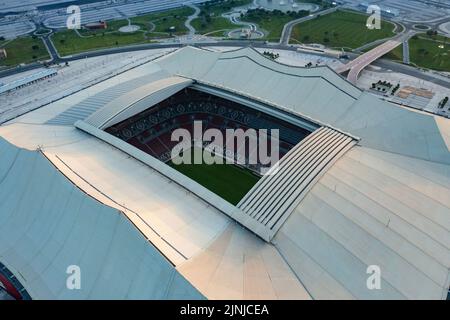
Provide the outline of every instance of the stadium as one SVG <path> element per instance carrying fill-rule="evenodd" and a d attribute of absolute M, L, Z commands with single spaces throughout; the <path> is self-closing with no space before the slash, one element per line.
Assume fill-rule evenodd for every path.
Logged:
<path fill-rule="evenodd" d="M 411 299 L 448 299 L 450 283 L 450 128 L 448 119 L 388 103 L 356 87 L 326 66 L 303 68 L 285 65 L 267 58 L 251 48 L 220 52 L 188 46 L 169 53 L 16 118 L 0 126 L 0 286 L 11 297 L 17 299 Z M 279 129 L 280 157 L 276 173 L 260 174 L 260 167 L 244 162 L 240 165 L 173 165 L 171 132 L 180 127 L 192 133 L 195 120 L 222 133 L 229 129 Z M 67 285 L 69 266 L 77 266 L 81 272 L 80 286 L 74 289 Z M 254 152 L 244 144 L 223 151 L 231 158 Z M 373 289 L 367 282 L 374 265 L 379 270 L 380 285 Z"/>

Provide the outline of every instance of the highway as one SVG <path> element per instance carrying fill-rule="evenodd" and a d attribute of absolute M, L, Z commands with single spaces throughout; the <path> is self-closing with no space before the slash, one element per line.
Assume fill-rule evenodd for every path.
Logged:
<path fill-rule="evenodd" d="M 49 49 L 52 60 L 47 63 L 55 64 L 68 62 L 88 58 L 101 56 L 110 54 L 121 53 L 145 50 L 169 48 L 180 48 L 185 46 L 188 44 L 178 43 L 155 43 L 134 45 L 100 50 L 91 51 L 64 57 L 60 57 L 49 37 L 44 40 Z M 202 47 L 200 46 L 209 47 L 215 46 L 224 47 L 242 47 L 249 46 L 261 48 L 268 48 L 286 50 L 297 51 L 295 47 L 290 47 L 279 45 L 273 45 L 265 44 L 262 42 L 242 40 L 236 41 L 230 41 L 225 41 L 200 42 L 196 43 L 194 42 L 188 45 Z M 0 78 L 27 71 L 43 67 L 41 63 L 36 62 L 23 66 L 19 66 L 1 71 L 0 72 Z"/>
<path fill-rule="evenodd" d="M 353 69 L 351 73 L 350 79 L 354 84 L 358 75 L 366 65 L 372 64 L 429 81 L 446 87 L 450 87 L 450 81 L 443 78 L 438 78 L 423 72 L 415 68 L 386 60 L 381 60 L 375 61 L 391 50 L 409 39 L 415 32 L 410 30 L 390 40 L 378 47 L 361 56 L 351 53 L 347 53 L 353 60 L 348 64 L 342 68 L 336 71 L 340 73 Z M 190 45 L 202 47 L 220 46 L 223 47 L 236 47 L 251 46 L 257 48 L 297 51 L 297 48 L 289 45 L 288 44 L 293 27 L 297 24 L 314 18 L 318 15 L 328 14 L 337 10 L 337 7 L 321 11 L 310 16 L 292 21 L 285 25 L 280 42 L 277 44 L 267 44 L 260 41 L 255 41 L 249 40 L 198 42 L 193 41 Z M 47 35 L 42 37 L 51 57 L 50 63 L 63 63 L 92 57 L 96 57 L 111 54 L 153 49 L 168 48 L 179 48 L 188 44 L 180 43 L 172 43 L 144 44 L 92 51 L 65 57 L 60 57 L 56 49 L 51 40 L 51 35 Z M 42 63 L 33 63 L 28 65 L 15 67 L 15 68 L 0 71 L 0 78 L 18 73 L 35 69 L 42 67 Z M 407 63 L 409 55 L 404 55 Z M 441 22 L 449 18 L 444 18 L 439 21 Z"/>
<path fill-rule="evenodd" d="M 123 15 L 130 17 L 147 14 L 153 12 L 162 11 L 177 8 L 189 3 L 198 3 L 203 0 L 139 0 L 141 1 L 132 0 L 128 1 L 105 3 L 94 3 L 90 5 L 82 5 L 81 9 L 83 13 L 82 18 L 83 24 L 91 22 L 95 22 L 101 20 L 106 20 L 123 19 Z M 56 29 L 65 28 L 68 14 L 52 13 L 54 11 L 47 11 L 48 16 L 44 21 L 44 25 L 48 28 Z"/>
<path fill-rule="evenodd" d="M 124 47 L 93 51 L 61 58 L 59 57 L 55 58 L 54 63 L 63 63 L 92 57 L 96 57 L 111 54 L 137 51 L 154 49 L 171 48 L 180 48 L 187 45 L 186 44 L 172 43 L 170 44 L 148 44 L 136 45 Z M 400 64 L 389 60 L 379 59 L 372 64 L 376 66 L 388 70 L 408 75 L 428 81 L 444 87 L 450 87 L 450 79 L 445 79 L 436 77 L 431 74 L 428 74 L 411 66 Z M 198 43 L 192 43 L 191 45 L 202 47 L 210 47 L 214 46 L 227 47 L 241 47 L 250 46 L 255 48 L 272 49 L 293 51 L 297 52 L 297 48 L 292 46 L 287 46 L 279 44 L 272 45 L 270 44 L 266 44 L 260 41 L 250 41 L 243 40 L 239 41 L 206 42 Z M 19 66 L 15 68 L 5 70 L 0 72 L 0 78 L 18 73 L 43 67 L 41 63 L 35 63 L 24 66 Z M 347 54 L 354 60 L 359 55 L 351 53 Z"/>

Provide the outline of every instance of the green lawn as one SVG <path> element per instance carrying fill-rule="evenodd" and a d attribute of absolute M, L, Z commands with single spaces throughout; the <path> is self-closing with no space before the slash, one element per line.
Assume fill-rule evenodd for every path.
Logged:
<path fill-rule="evenodd" d="M 196 29 L 197 33 L 202 34 L 206 34 L 213 33 L 219 31 L 221 31 L 216 34 L 221 35 L 222 31 L 225 32 L 225 30 L 232 30 L 240 27 L 231 23 L 228 19 L 221 17 L 213 17 L 209 22 L 205 22 L 200 18 L 193 20 L 191 24 Z"/>
<path fill-rule="evenodd" d="M 388 59 L 389 59 L 393 61 L 400 62 L 402 63 L 403 61 L 403 45 L 400 45 L 390 52 L 384 56 L 382 57 Z"/>
<path fill-rule="evenodd" d="M 366 26 L 367 20 L 367 16 L 362 14 L 345 11 L 338 11 L 333 13 L 321 16 L 309 21 L 304 22 L 294 27 L 292 35 L 291 43 L 319 43 L 334 48 L 346 48 L 355 49 L 373 41 L 394 36 L 393 30 L 395 26 L 389 22 L 383 21 L 380 30 L 369 30 Z"/>
<path fill-rule="evenodd" d="M 201 10 L 202 11 L 200 15 L 207 14 L 212 15 L 210 16 L 216 17 L 220 16 L 224 13 L 230 12 L 233 8 L 245 6 L 249 4 L 253 3 L 253 0 L 229 0 L 227 1 L 219 2 L 211 1 L 207 2 L 202 5 L 198 6 Z"/>
<path fill-rule="evenodd" d="M 200 16 L 192 21 L 192 26 L 198 31 L 196 33 L 205 34 L 221 30 L 230 30 L 235 29 L 240 27 L 234 24 L 233 24 L 227 19 L 222 17 L 222 14 L 229 12 L 234 8 L 244 6 L 252 3 L 252 0 L 230 0 L 223 2 L 215 3 L 214 1 L 208 2 L 203 5 L 199 6 L 201 10 Z"/>
<path fill-rule="evenodd" d="M 416 66 L 424 68 L 450 72 L 450 38 L 446 38 L 440 35 L 433 36 L 429 36 L 425 34 L 419 34 L 409 40 L 410 62 Z M 399 46 L 389 53 L 382 57 L 388 59 L 398 62 L 403 62 L 403 46 Z"/>
<path fill-rule="evenodd" d="M 197 182 L 229 202 L 236 205 L 244 196 L 257 182 L 260 178 L 252 173 L 250 171 L 231 164 L 215 164 L 211 165 L 203 164 L 184 164 L 176 165 L 171 162 L 167 163 L 178 171 Z"/>
<path fill-rule="evenodd" d="M 131 20 L 133 24 L 140 25 L 143 29 L 147 31 L 152 30 L 151 36 L 160 36 L 162 35 L 157 33 L 163 33 L 169 35 L 168 31 L 170 27 L 174 26 L 176 31 L 175 32 L 176 35 L 181 35 L 187 33 L 188 31 L 184 24 L 188 17 L 194 13 L 194 9 L 187 7 L 161 12 L 149 14 L 133 18 Z"/>
<path fill-rule="evenodd" d="M 0 59 L 0 66 L 13 66 L 18 65 L 22 63 L 29 63 L 40 60 L 44 60 L 49 59 L 49 55 L 43 42 L 39 38 L 34 39 L 30 36 L 26 37 L 17 38 L 11 41 L 0 41 L 0 47 L 6 49 L 7 53 L 7 59 Z"/>
<path fill-rule="evenodd" d="M 176 28 L 175 34 L 180 35 L 188 31 L 184 24 L 188 16 L 192 14 L 194 10 L 188 7 L 166 11 L 154 13 L 131 18 L 132 24 L 139 25 L 141 29 L 132 33 L 122 33 L 118 31 L 120 27 L 128 25 L 127 19 L 108 21 L 108 28 L 104 30 L 88 31 L 90 30 L 80 30 L 79 32 L 83 37 L 78 36 L 76 32 L 72 30 L 66 30 L 58 32 L 51 37 L 60 55 L 68 55 L 93 50 L 117 47 L 135 44 L 148 43 L 152 42 L 154 38 L 165 37 L 170 37 L 169 28 L 173 26 Z"/>
<path fill-rule="evenodd" d="M 264 40 L 275 41 L 279 41 L 284 27 L 287 22 L 303 17 L 309 14 L 306 10 L 305 12 L 296 14 L 296 13 L 287 14 L 280 12 L 273 12 L 262 10 L 253 10 L 246 14 L 242 19 L 244 21 L 251 22 L 256 24 L 262 29 L 266 32 L 266 37 L 265 35 Z"/>
<path fill-rule="evenodd" d="M 53 35 L 52 39 L 60 55 L 62 56 L 98 49 L 117 47 L 134 44 L 150 42 L 152 41 L 146 38 L 144 32 L 140 31 L 132 33 L 121 33 L 117 32 L 113 33 L 98 33 L 87 38 L 79 37 L 75 31 L 71 30 L 65 30 L 57 33 Z"/>
<path fill-rule="evenodd" d="M 425 34 L 421 34 L 409 40 L 409 42 L 411 63 L 413 63 L 420 67 L 442 71 L 450 72 L 450 39 L 440 35 L 434 36 L 429 36 Z"/>

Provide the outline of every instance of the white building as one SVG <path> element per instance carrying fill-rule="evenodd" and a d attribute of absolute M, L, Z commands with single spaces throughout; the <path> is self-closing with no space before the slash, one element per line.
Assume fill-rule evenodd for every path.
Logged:
<path fill-rule="evenodd" d="M 450 120 L 392 105 L 358 89 L 327 67 L 301 68 L 279 64 L 248 48 L 222 53 L 186 47 L 24 115 L 0 127 L 0 260 L 17 278 L 33 299 L 147 298 L 273 299 L 446 299 L 450 282 Z M 185 88 L 192 88 L 228 99 L 283 119 L 295 118 L 314 132 L 293 149 L 292 153 L 281 160 L 281 169 L 275 175 L 261 179 L 236 207 L 149 155 L 104 131 L 104 127 L 120 122 L 149 108 Z M 72 264 L 82 269 L 81 290 L 67 290 L 67 268 Z M 380 268 L 381 289 L 369 290 L 367 282 L 372 265 Z"/>

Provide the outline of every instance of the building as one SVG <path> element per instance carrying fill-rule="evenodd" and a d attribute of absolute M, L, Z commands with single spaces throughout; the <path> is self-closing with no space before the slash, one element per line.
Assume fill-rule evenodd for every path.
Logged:
<path fill-rule="evenodd" d="M 15 119 L 0 128 L 0 260 L 32 299 L 174 299 L 446 299 L 450 283 L 450 120 L 393 105 L 357 88 L 327 67 L 299 68 L 276 63 L 250 48 L 221 52 L 185 47 Z M 210 126 L 223 129 L 241 123 L 248 127 L 282 126 L 285 130 L 286 153 L 279 162 L 279 170 L 261 178 L 243 198 L 235 205 L 164 163 L 164 153 L 170 149 L 167 132 L 182 125 L 188 130 L 196 117 Z M 80 267 L 83 277 L 81 290 L 70 290 L 66 287 L 67 271 L 70 266 Z M 381 287 L 377 290 L 369 288 L 366 279 L 378 269 Z"/>
<path fill-rule="evenodd" d="M 89 30 L 98 30 L 107 29 L 107 25 L 106 21 L 97 21 L 99 22 L 88 23 L 84 25 L 85 28 Z"/>
<path fill-rule="evenodd" d="M 57 70 L 52 68 L 47 68 L 49 69 L 44 69 L 40 71 L 27 76 L 8 83 L 0 84 L 0 94 L 2 94 L 10 92 L 27 86 L 35 83 L 52 77 L 57 75 Z"/>

